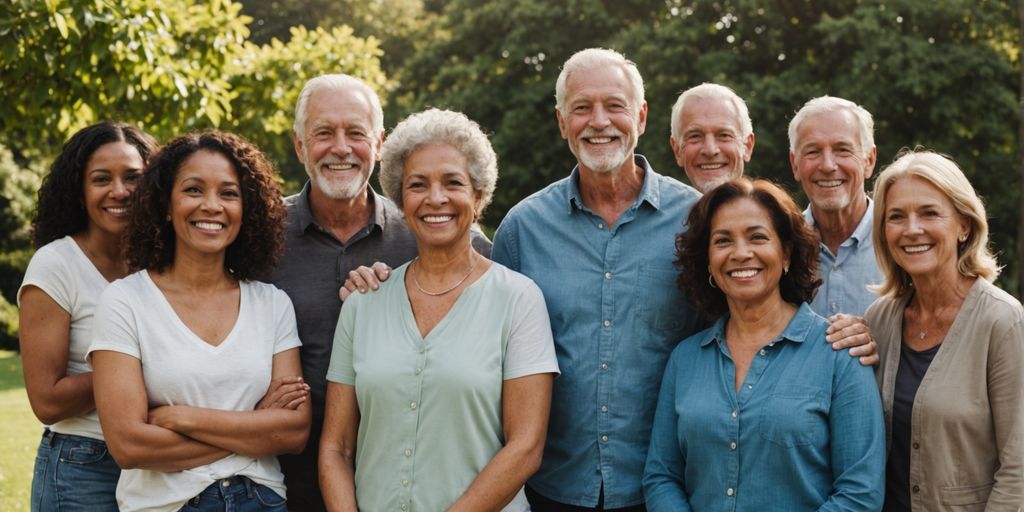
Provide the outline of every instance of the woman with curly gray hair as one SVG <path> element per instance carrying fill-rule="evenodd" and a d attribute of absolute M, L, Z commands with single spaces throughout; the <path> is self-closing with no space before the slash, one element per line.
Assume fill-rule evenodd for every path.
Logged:
<path fill-rule="evenodd" d="M 545 303 L 538 287 L 527 278 L 483 257 L 472 247 L 470 228 L 490 201 L 497 177 L 496 156 L 478 125 L 460 113 L 433 109 L 412 115 L 397 126 L 383 145 L 380 179 L 383 191 L 402 209 L 409 228 L 416 238 L 419 256 L 401 268 L 376 293 L 351 295 L 344 303 L 336 331 L 328 379 L 326 414 L 320 448 L 320 481 L 325 500 L 331 510 L 529 510 L 522 488 L 527 478 L 538 468 L 545 439 L 553 378 L 558 371 Z"/>

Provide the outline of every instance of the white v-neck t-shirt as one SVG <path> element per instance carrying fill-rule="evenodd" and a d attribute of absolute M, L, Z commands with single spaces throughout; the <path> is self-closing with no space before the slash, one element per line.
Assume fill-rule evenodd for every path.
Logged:
<path fill-rule="evenodd" d="M 68 357 L 66 375 L 70 376 L 91 372 L 85 360 L 85 355 L 89 346 L 95 308 L 101 293 L 109 283 L 70 235 L 44 245 L 37 250 L 30 261 L 17 296 L 19 304 L 22 292 L 29 286 L 38 287 L 70 315 Z M 49 426 L 52 431 L 63 434 L 75 435 L 104 440 L 96 410 L 84 414 L 59 421 Z"/>
<path fill-rule="evenodd" d="M 300 346 L 292 304 L 285 292 L 269 284 L 252 281 L 240 281 L 240 305 L 236 323 L 225 339 L 216 347 L 203 341 L 184 324 L 146 271 L 140 271 L 110 284 L 99 299 L 89 354 L 100 349 L 118 352 L 140 359 L 149 406 L 182 405 L 222 410 L 251 411 L 265 394 L 271 381 L 274 354 Z M 117 488 L 118 505 L 122 511 L 151 510 L 176 510 L 216 480 L 238 475 L 248 477 L 285 497 L 283 477 L 275 456 L 256 458 L 234 454 L 210 464 L 178 472 L 164 472 L 140 469 L 123 470 Z"/>

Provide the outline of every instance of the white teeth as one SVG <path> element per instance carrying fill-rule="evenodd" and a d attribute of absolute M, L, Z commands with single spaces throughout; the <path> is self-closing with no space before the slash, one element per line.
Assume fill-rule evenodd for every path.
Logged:
<path fill-rule="evenodd" d="M 919 253 L 924 252 L 930 249 L 934 245 L 920 245 L 916 246 L 907 246 L 902 249 L 908 253 Z"/>
<path fill-rule="evenodd" d="M 446 222 L 452 220 L 453 216 L 449 215 L 434 215 L 432 216 L 424 216 L 423 220 L 428 223 L 441 223 Z"/>
<path fill-rule="evenodd" d="M 112 214 L 119 215 L 124 214 L 128 212 L 128 208 L 126 207 L 108 207 L 104 209 Z"/>
<path fill-rule="evenodd" d="M 761 271 L 754 269 L 750 269 L 748 270 L 741 270 L 730 272 L 729 275 L 736 278 L 746 278 L 751 277 L 755 275 Z"/>
<path fill-rule="evenodd" d="M 843 182 L 840 180 L 829 180 L 825 181 L 817 181 L 817 185 L 821 187 L 830 188 L 840 186 Z"/>
<path fill-rule="evenodd" d="M 335 164 L 326 164 L 327 168 L 331 170 L 346 170 L 350 169 L 355 168 L 355 164 L 351 163 L 337 163 Z"/>
<path fill-rule="evenodd" d="M 207 222 L 195 222 L 194 225 L 198 228 L 206 230 L 219 230 L 223 229 L 223 225 L 219 223 Z"/>
<path fill-rule="evenodd" d="M 717 163 L 715 164 L 700 164 L 698 167 L 703 170 L 715 170 L 725 166 L 725 164 Z"/>
<path fill-rule="evenodd" d="M 587 140 L 592 144 L 605 144 L 610 142 L 614 139 L 611 137 L 592 137 Z"/>

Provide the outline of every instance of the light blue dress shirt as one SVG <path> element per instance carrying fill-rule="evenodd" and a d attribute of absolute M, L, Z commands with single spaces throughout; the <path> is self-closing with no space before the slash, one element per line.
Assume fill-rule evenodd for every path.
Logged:
<path fill-rule="evenodd" d="M 702 322 L 676 285 L 675 239 L 699 194 L 689 186 L 654 172 L 643 156 L 636 155 L 636 163 L 646 171 L 640 195 L 611 228 L 582 203 L 578 171 L 523 200 L 508 213 L 495 235 L 492 259 L 533 279 L 541 287 L 549 312 L 561 376 L 555 380 L 549 430 L 541 468 L 527 484 L 544 496 L 562 503 L 588 507 L 596 506 L 603 483 L 606 509 L 642 504 L 641 479 L 663 367 L 677 342 L 697 331 Z"/>
<path fill-rule="evenodd" d="M 674 351 L 665 370 L 643 482 L 648 511 L 756 511 L 760 512 L 837 511 L 880 511 L 884 496 L 885 436 L 880 399 L 871 369 L 824 342 L 827 322 L 803 303 L 779 338 L 768 343 L 755 356 L 738 392 L 735 386 L 735 367 L 724 338 L 728 313 L 708 329 L 682 342 Z"/>
<path fill-rule="evenodd" d="M 840 245 L 838 255 L 834 255 L 824 243 L 820 243 L 819 260 L 819 273 L 823 282 L 810 305 L 813 310 L 826 318 L 837 313 L 842 313 L 863 316 L 870 304 L 879 297 L 866 289 L 868 285 L 879 284 L 882 280 L 875 256 L 872 239 L 873 209 L 872 200 L 868 199 L 867 210 L 851 236 Z M 810 225 L 817 226 L 809 206 L 804 212 L 805 218 Z"/>

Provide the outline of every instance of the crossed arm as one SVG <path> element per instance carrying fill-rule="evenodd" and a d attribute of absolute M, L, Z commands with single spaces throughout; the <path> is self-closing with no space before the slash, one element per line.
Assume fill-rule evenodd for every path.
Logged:
<path fill-rule="evenodd" d="M 300 399 L 294 408 L 258 408 L 252 411 L 228 411 L 187 406 L 162 406 L 149 410 L 140 360 L 126 354 L 110 351 L 92 352 L 96 404 L 108 446 L 121 468 L 137 468 L 164 471 L 178 471 L 211 463 L 233 453 L 257 457 L 282 453 L 296 453 L 302 450 L 308 436 L 311 412 L 308 400 Z M 296 399 L 288 399 L 288 381 L 294 387 L 295 382 L 284 378 L 301 374 L 298 349 L 292 349 L 274 355 L 271 391 L 261 405 L 266 407 L 275 400 L 293 403 Z"/>

